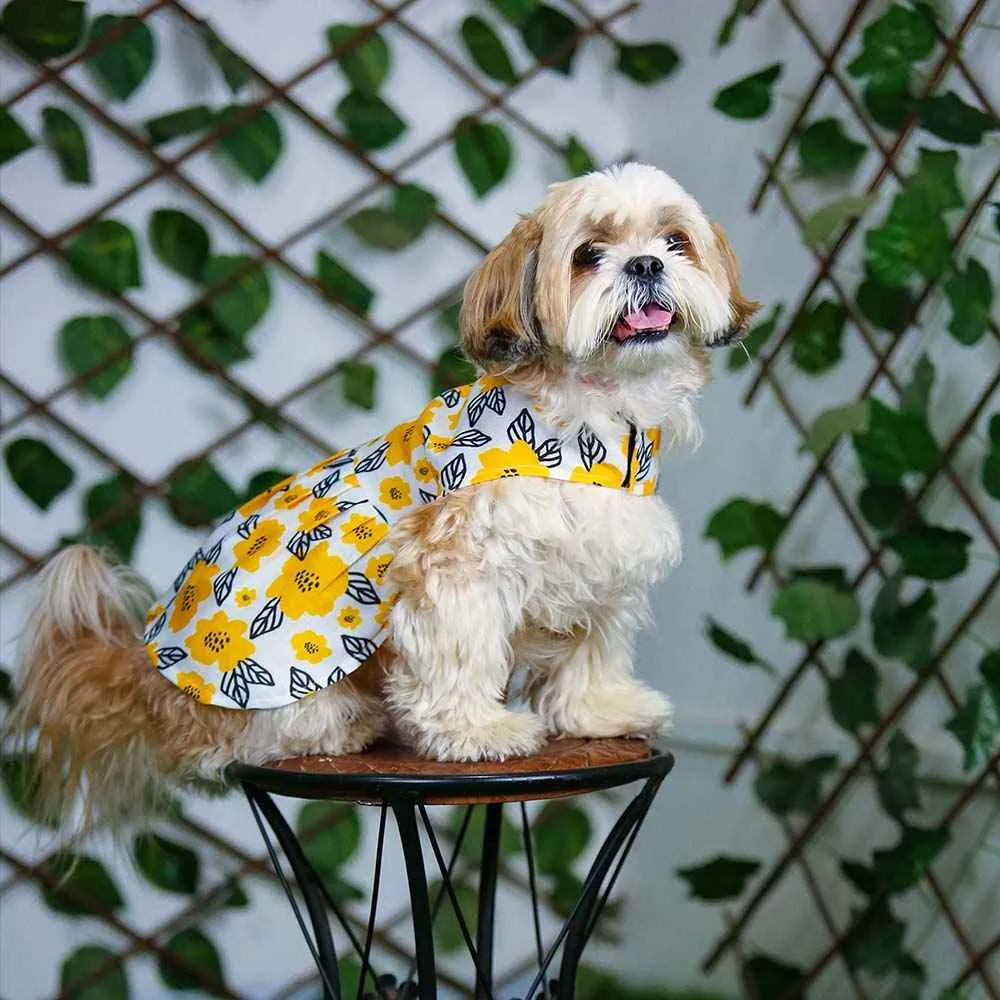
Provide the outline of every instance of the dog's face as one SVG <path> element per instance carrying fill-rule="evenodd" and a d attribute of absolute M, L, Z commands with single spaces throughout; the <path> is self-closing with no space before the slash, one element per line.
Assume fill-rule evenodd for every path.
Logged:
<path fill-rule="evenodd" d="M 670 177 L 649 165 L 629 164 L 553 185 L 538 211 L 523 219 L 471 277 L 465 291 L 461 324 L 466 353 L 489 371 L 505 370 L 547 356 L 613 371 L 651 370 L 696 347 L 725 345 L 743 337 L 759 305 L 742 295 L 735 256 L 722 230 L 705 216 L 697 202 Z"/>

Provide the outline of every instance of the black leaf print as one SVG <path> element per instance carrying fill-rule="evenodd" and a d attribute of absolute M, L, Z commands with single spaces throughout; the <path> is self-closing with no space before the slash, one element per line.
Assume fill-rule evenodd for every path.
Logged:
<path fill-rule="evenodd" d="M 236 512 L 237 511 L 233 510 L 229 512 L 217 522 L 220 525 L 225 523 L 232 519 L 236 516 Z"/>
<path fill-rule="evenodd" d="M 251 623 L 249 638 L 253 640 L 280 627 L 284 619 L 284 615 L 279 606 L 280 599 L 276 597 L 269 600 L 255 617 Z"/>
<path fill-rule="evenodd" d="M 238 566 L 235 565 L 228 570 L 216 576 L 213 582 L 213 589 L 217 606 L 221 607 L 232 591 L 234 579 L 238 571 Z"/>
<path fill-rule="evenodd" d="M 163 612 L 144 636 L 144 642 L 148 643 L 152 641 L 158 636 L 165 626 L 166 622 L 166 612 Z"/>
<path fill-rule="evenodd" d="M 297 558 L 301 560 L 305 558 L 309 550 L 311 543 L 310 534 L 302 531 L 297 531 L 292 536 L 286 545 L 286 549 Z"/>
<path fill-rule="evenodd" d="M 365 473 L 377 470 L 385 463 L 386 457 L 389 447 L 389 442 L 383 442 L 377 449 L 358 462 L 356 470 L 359 473 Z"/>
<path fill-rule="evenodd" d="M 362 663 L 375 653 L 378 647 L 375 643 L 366 638 L 342 634 L 341 639 L 346 652 L 353 658 L 360 663 Z"/>
<path fill-rule="evenodd" d="M 261 686 L 274 686 L 275 682 L 271 673 L 256 661 L 249 658 L 238 661 L 237 669 L 241 671 L 243 676 L 249 684 Z"/>
<path fill-rule="evenodd" d="M 535 423 L 527 408 L 522 408 L 519 414 L 508 426 L 508 439 L 512 442 L 520 440 L 524 441 L 534 448 L 535 444 Z"/>
<path fill-rule="evenodd" d="M 178 592 L 184 583 L 188 574 L 200 560 L 200 549 L 188 561 L 182 570 L 175 579 L 173 583 L 173 589 L 174 593 Z"/>
<path fill-rule="evenodd" d="M 441 486 L 446 493 L 458 489 L 462 484 L 467 472 L 467 467 L 464 455 L 460 453 L 441 470 Z"/>
<path fill-rule="evenodd" d="M 421 501 L 426 504 L 434 502 L 437 498 L 437 494 L 428 492 L 419 487 L 418 491 Z"/>
<path fill-rule="evenodd" d="M 376 605 L 380 603 L 381 599 L 367 576 L 359 572 L 348 572 L 348 578 L 347 595 L 352 599 L 362 604 L 371 605 Z"/>
<path fill-rule="evenodd" d="M 361 500 L 355 501 L 348 501 L 346 500 L 337 502 L 337 513 L 344 513 L 359 505 L 363 504 L 365 501 Z"/>
<path fill-rule="evenodd" d="M 441 393 L 441 398 L 447 407 L 452 408 L 458 405 L 461 400 L 461 395 L 455 388 L 450 388 Z"/>
<path fill-rule="evenodd" d="M 583 463 L 587 471 L 590 471 L 593 465 L 603 463 L 607 455 L 606 447 L 590 428 L 585 425 L 578 432 L 578 442 Z"/>
<path fill-rule="evenodd" d="M 536 450 L 536 454 L 541 464 L 549 468 L 554 468 L 561 464 L 562 459 L 561 446 L 559 439 L 554 437 L 545 440 Z"/>
<path fill-rule="evenodd" d="M 203 561 L 209 564 L 215 563 L 219 559 L 222 548 L 222 539 L 220 539 L 212 548 L 203 554 Z"/>
<path fill-rule="evenodd" d="M 312 494 L 317 498 L 321 498 L 327 495 L 330 489 L 340 480 L 341 474 L 340 470 L 337 469 L 317 483 L 312 488 Z"/>
<path fill-rule="evenodd" d="M 259 521 L 259 514 L 253 514 L 239 525 L 236 532 L 244 539 L 248 539 L 255 529 Z"/>
<path fill-rule="evenodd" d="M 424 424 L 421 431 L 423 444 L 424 442 L 425 446 L 431 435 L 431 429 L 430 424 Z"/>
<path fill-rule="evenodd" d="M 653 452 L 653 444 L 642 434 L 642 443 L 638 451 L 637 458 L 637 467 L 634 479 L 636 481 L 644 480 L 647 476 L 650 470 Z"/>
<path fill-rule="evenodd" d="M 498 386 L 493 386 L 486 394 L 486 405 L 492 410 L 500 416 L 504 413 L 506 406 L 506 396 L 502 388 Z"/>
<path fill-rule="evenodd" d="M 289 691 L 292 697 L 296 699 L 300 699 L 310 694 L 320 691 L 321 687 L 314 678 L 304 671 L 294 666 L 290 668 L 291 679 Z"/>
<path fill-rule="evenodd" d="M 187 652 L 180 647 L 172 646 L 157 648 L 156 653 L 158 661 L 158 669 L 163 669 L 167 667 L 175 665 L 188 657 Z"/>
<path fill-rule="evenodd" d="M 487 405 L 486 394 L 482 393 L 471 400 L 467 409 L 470 425 L 474 427 L 480 418 Z"/>
<path fill-rule="evenodd" d="M 461 447 L 478 447 L 489 443 L 491 439 L 488 435 L 474 428 L 471 428 L 456 435 L 452 440 L 453 445 Z"/>
<path fill-rule="evenodd" d="M 249 701 L 249 686 L 246 678 L 239 665 L 232 670 L 223 674 L 220 685 L 221 692 L 242 708 L 246 708 Z"/>
<path fill-rule="evenodd" d="M 330 674 L 327 681 L 327 685 L 334 684 L 343 679 L 348 675 L 341 667 L 336 667 Z"/>
<path fill-rule="evenodd" d="M 309 532 L 309 541 L 314 542 L 331 538 L 333 534 L 332 530 L 328 524 L 325 523 L 318 525 Z"/>

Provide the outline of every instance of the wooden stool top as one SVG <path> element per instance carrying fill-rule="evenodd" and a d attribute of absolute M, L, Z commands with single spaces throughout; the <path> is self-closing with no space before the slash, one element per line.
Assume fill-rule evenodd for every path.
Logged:
<path fill-rule="evenodd" d="M 402 796 L 429 804 L 463 804 L 529 800 L 572 795 L 622 785 L 640 779 L 667 774 L 673 765 L 673 756 L 651 747 L 643 740 L 563 738 L 551 741 L 534 754 L 501 762 L 443 762 L 419 757 L 412 749 L 381 743 L 361 753 L 342 756 L 315 756 L 291 758 L 263 766 L 234 765 L 228 770 L 231 779 L 277 794 L 301 798 L 348 800 L 363 803 L 383 803 Z"/>

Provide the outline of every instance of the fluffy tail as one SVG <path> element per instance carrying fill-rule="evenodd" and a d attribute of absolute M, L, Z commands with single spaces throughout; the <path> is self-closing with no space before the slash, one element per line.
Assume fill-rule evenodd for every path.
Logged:
<path fill-rule="evenodd" d="M 156 752 L 149 740 L 150 681 L 168 688 L 150 667 L 141 639 L 142 613 L 152 602 L 148 587 L 139 576 L 124 566 L 112 565 L 93 546 L 73 545 L 60 552 L 39 574 L 37 602 L 25 622 L 20 648 L 21 686 L 7 728 L 22 751 L 34 762 L 33 774 L 38 805 L 66 831 L 79 801 L 82 805 L 79 821 L 81 834 L 98 825 L 118 826 L 142 815 L 154 802 L 158 792 Z M 29 752 L 33 734 L 36 738 L 34 753 Z"/>

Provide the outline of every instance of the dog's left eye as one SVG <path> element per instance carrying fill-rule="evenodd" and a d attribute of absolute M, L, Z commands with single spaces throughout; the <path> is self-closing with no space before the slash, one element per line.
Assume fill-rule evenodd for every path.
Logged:
<path fill-rule="evenodd" d="M 573 266 L 580 268 L 590 268 L 595 266 L 601 261 L 601 253 L 592 243 L 583 243 L 575 251 L 573 257 Z"/>
<path fill-rule="evenodd" d="M 684 233 L 679 232 L 675 232 L 668 235 L 665 239 L 668 250 L 683 250 L 687 245 L 687 239 Z"/>

